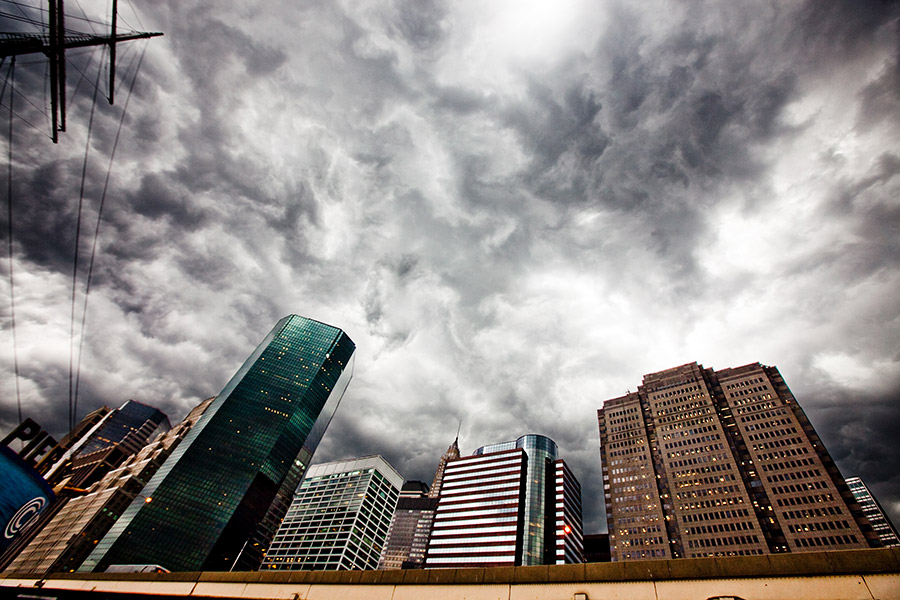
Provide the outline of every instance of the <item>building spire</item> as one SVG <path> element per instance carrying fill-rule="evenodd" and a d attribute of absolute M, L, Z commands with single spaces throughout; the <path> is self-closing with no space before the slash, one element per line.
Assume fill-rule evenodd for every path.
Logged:
<path fill-rule="evenodd" d="M 428 493 L 428 497 L 437 498 L 441 488 L 444 471 L 447 463 L 453 460 L 460 458 L 460 451 L 458 445 L 459 427 L 456 437 L 445 453 L 442 455 L 438 466 L 430 489 Z M 461 420 L 459 426 L 461 429 Z"/>

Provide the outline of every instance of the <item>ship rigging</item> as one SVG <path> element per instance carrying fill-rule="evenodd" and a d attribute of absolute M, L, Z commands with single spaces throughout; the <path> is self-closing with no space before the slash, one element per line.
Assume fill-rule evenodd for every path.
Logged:
<path fill-rule="evenodd" d="M 119 23 L 126 20 L 119 15 L 118 0 L 112 0 L 110 23 L 101 23 L 86 16 L 79 0 L 74 2 L 82 15 L 66 14 L 64 0 L 47 0 L 46 7 L 17 0 L 0 0 L 0 64 L 7 68 L 0 95 L 0 103 L 9 113 L 7 149 L 7 230 L 11 328 L 18 418 L 22 421 L 22 407 L 19 383 L 19 363 L 16 330 L 16 307 L 14 269 L 13 127 L 14 115 L 37 130 L 42 130 L 26 118 L 16 113 L 14 99 L 17 93 L 49 122 L 51 140 L 56 144 L 59 140 L 59 133 L 66 132 L 67 84 L 67 65 L 82 75 L 75 86 L 75 96 L 82 82 L 89 79 L 83 70 L 67 56 L 67 51 L 98 46 L 109 56 L 107 98 L 109 104 L 114 104 L 115 94 L 117 45 L 124 42 L 161 36 L 159 32 L 121 31 Z M 95 107 L 100 85 L 103 60 L 97 74 L 86 132 L 87 137 L 83 163 L 75 229 L 75 245 L 73 258 L 69 355 L 69 429 L 73 428 L 77 417 L 78 386 L 87 309 L 102 217 L 114 159 L 126 111 L 143 58 L 142 52 L 131 61 L 135 66 L 110 152 L 106 175 L 99 198 L 84 287 L 79 339 L 76 333 L 76 311 L 80 265 L 79 252 L 85 197 L 85 184 Z M 46 57 L 46 76 L 49 81 L 49 112 L 45 99 L 43 108 L 16 89 L 15 74 L 16 58 L 25 55 L 42 55 Z M 81 31 L 71 27 L 72 21 L 92 31 Z M 34 95 L 38 86 L 26 86 Z"/>
<path fill-rule="evenodd" d="M 47 22 L 43 21 L 43 9 L 39 20 L 30 16 L 21 3 L 11 0 L 6 3 L 10 10 L 15 6 L 21 14 L 5 11 L 0 13 L 9 23 L 16 22 L 39 26 L 39 32 L 0 31 L 0 59 L 38 53 L 45 55 L 49 61 L 51 137 L 54 143 L 58 143 L 58 133 L 66 131 L 66 50 L 96 46 L 107 47 L 109 51 L 109 74 L 107 98 L 110 104 L 114 104 L 116 56 L 117 45 L 123 42 L 160 36 L 161 32 L 118 31 L 118 0 L 113 0 L 108 34 L 103 35 L 67 29 L 67 23 L 64 0 L 48 0 L 48 6 L 46 10 Z"/>

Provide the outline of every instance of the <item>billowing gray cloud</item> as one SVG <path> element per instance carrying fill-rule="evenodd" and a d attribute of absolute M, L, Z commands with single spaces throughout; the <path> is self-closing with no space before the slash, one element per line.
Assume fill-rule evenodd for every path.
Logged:
<path fill-rule="evenodd" d="M 78 412 L 131 398 L 158 405 L 174 420 L 221 387 L 278 318 L 294 311 L 344 328 L 359 346 L 354 379 L 316 457 L 323 460 L 381 452 L 407 477 L 428 481 L 460 422 L 463 451 L 531 432 L 553 437 L 584 486 L 587 531 L 604 531 L 596 414 L 603 401 L 639 386 L 643 374 L 693 361 L 718 369 L 757 361 L 778 366 L 845 474 L 862 476 L 900 521 L 900 482 L 887 465 L 900 448 L 893 432 L 900 414 L 900 327 L 896 298 L 900 283 L 900 206 L 898 5 L 890 2 L 720 3 L 466 3 L 398 1 L 392 4 L 225 2 L 212 7 L 160 1 L 140 14 L 141 21 L 166 37 L 122 46 L 117 103 L 95 107 L 86 180 L 77 298 L 81 307 L 92 234 L 118 124 L 137 61 L 146 48 L 110 173 L 88 310 Z M 98 55 L 73 54 L 71 125 L 58 146 L 20 122 L 13 138 L 14 227 L 19 381 L 25 412 L 56 433 L 64 432 L 67 413 L 71 282 L 81 175 Z M 5 431 L 16 421 L 11 335 L 0 354 L 5 382 L 0 423 Z M 42 98 L 44 67 L 21 64 L 15 78 L 22 94 Z M 17 99 L 23 115 L 38 125 L 46 119 Z M 1 261 L 3 294 L 8 297 L 8 262 Z M 4 332 L 10 332 L 8 304 L 0 308 Z"/>

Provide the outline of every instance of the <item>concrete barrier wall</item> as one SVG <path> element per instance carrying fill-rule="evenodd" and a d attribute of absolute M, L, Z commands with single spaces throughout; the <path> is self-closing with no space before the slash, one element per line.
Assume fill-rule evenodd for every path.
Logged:
<path fill-rule="evenodd" d="M 150 594 L 187 597 L 271 598 L 315 600 L 403 600 L 416 598 L 484 600 L 563 600 L 703 600 L 720 596 L 759 600 L 900 600 L 900 548 L 747 557 L 645 561 L 535 567 L 398 571 L 280 572 L 133 574 L 55 574 L 43 580 L 5 573 L 0 586 L 52 590 L 71 590 Z"/>

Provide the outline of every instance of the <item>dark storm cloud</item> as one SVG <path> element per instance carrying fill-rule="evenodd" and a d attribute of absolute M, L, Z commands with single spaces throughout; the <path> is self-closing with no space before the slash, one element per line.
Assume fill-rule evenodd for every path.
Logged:
<path fill-rule="evenodd" d="M 491 100 L 483 93 L 476 90 L 453 86 L 447 87 L 439 87 L 429 90 L 429 95 L 434 98 L 434 106 L 441 110 L 445 110 L 457 115 L 465 115 L 488 109 Z"/>
<path fill-rule="evenodd" d="M 812 410 L 807 410 L 810 418 L 830 453 L 839 466 L 844 477 L 858 476 L 866 482 L 895 519 L 898 511 L 898 499 L 900 495 L 900 477 L 894 465 L 893 457 L 896 451 L 896 432 L 900 426 L 900 412 L 896 409 L 900 401 L 900 387 L 895 383 L 890 389 L 878 394 L 867 392 L 862 393 L 843 387 L 833 387 L 816 390 L 816 401 Z"/>
<path fill-rule="evenodd" d="M 858 119 L 860 129 L 865 130 L 870 128 L 900 112 L 900 57 L 896 57 L 884 65 L 883 73 L 874 81 L 861 90 L 862 103 L 859 110 Z"/>
<path fill-rule="evenodd" d="M 864 0 L 860 2 L 852 0 L 840 0 L 823 4 L 812 0 L 808 0 L 796 15 L 795 26 L 792 30 L 797 50 L 802 58 L 811 61 L 820 61 L 822 66 L 835 59 L 848 60 L 855 58 L 869 47 L 876 32 L 886 24 L 895 20 L 897 13 L 897 0 Z"/>
<path fill-rule="evenodd" d="M 900 507 L 896 478 L 877 459 L 900 451 L 887 428 L 897 420 L 897 378 L 898 159 L 895 146 L 900 110 L 896 3 L 857 2 L 565 5 L 540 14 L 540 3 L 487 10 L 480 4 L 424 2 L 342 6 L 334 3 L 220 3 L 211 7 L 160 1 L 141 19 L 167 35 L 149 42 L 111 174 L 88 322 L 80 408 L 117 404 L 130 397 L 162 407 L 174 421 L 202 399 L 218 391 L 278 318 L 293 311 L 340 326 L 358 343 L 355 376 L 315 459 L 320 461 L 381 452 L 404 476 L 429 481 L 460 420 L 462 450 L 537 432 L 554 438 L 584 486 L 587 531 L 604 530 L 595 411 L 603 401 L 638 385 L 642 374 L 696 359 L 718 369 L 757 360 L 779 366 L 846 475 L 861 474 L 887 504 Z M 16 214 L 23 379 L 27 405 L 62 432 L 68 383 L 68 322 L 75 210 L 91 96 L 83 93 L 95 71 L 87 68 L 81 94 L 73 101 L 69 136 L 50 150 L 17 131 L 15 172 Z M 86 189 L 86 221 L 92 228 L 126 89 L 120 84 L 116 107 L 97 107 Z M 44 72 L 23 69 L 17 81 L 40 97 Z M 4 401 L 0 422 L 12 424 L 15 407 Z"/>
<path fill-rule="evenodd" d="M 900 156 L 887 152 L 878 157 L 870 171 L 856 180 L 843 181 L 834 189 L 831 201 L 827 206 L 827 218 L 843 218 L 856 236 L 854 242 L 844 244 L 830 252 L 828 258 L 836 261 L 837 253 L 841 253 L 841 262 L 846 266 L 840 278 L 848 283 L 863 280 L 886 268 L 900 263 L 900 207 L 896 202 L 900 189 Z"/>
<path fill-rule="evenodd" d="M 201 212 L 196 205 L 192 204 L 186 190 L 173 189 L 171 185 L 171 174 L 149 174 L 142 178 L 140 186 L 133 198 L 129 199 L 130 208 L 136 213 L 152 219 L 169 218 L 185 229 L 194 230 L 203 225 L 209 216 Z"/>
<path fill-rule="evenodd" d="M 79 183 L 70 175 L 74 163 L 43 164 L 21 179 L 22 185 L 13 184 L 14 197 L 27 200 L 17 204 L 14 211 L 14 234 L 16 243 L 20 246 L 25 256 L 36 263 L 62 271 L 66 264 L 71 265 L 71 258 L 74 245 L 74 232 L 71 227 L 77 208 L 77 196 L 70 191 Z"/>
<path fill-rule="evenodd" d="M 539 82 L 530 81 L 528 87 L 529 105 L 519 105 L 510 108 L 506 123 L 517 130 L 526 146 L 531 152 L 533 162 L 528 171 L 530 175 L 541 177 L 547 169 L 557 164 L 564 153 L 571 152 L 587 166 L 602 155 L 608 141 L 602 129 L 593 122 L 602 107 L 594 93 L 579 86 L 573 86 L 563 91 L 561 100 L 553 99 L 553 91 Z"/>
<path fill-rule="evenodd" d="M 444 40 L 448 24 L 446 20 L 446 3 L 438 0 L 409 3 L 399 2 L 394 3 L 392 18 L 388 22 L 388 28 L 400 36 L 405 42 L 419 51 L 427 51 L 432 50 Z"/>
<path fill-rule="evenodd" d="M 681 277 L 697 277 L 693 240 L 702 239 L 706 225 L 700 198 L 709 197 L 720 182 L 757 177 L 764 167 L 753 151 L 757 145 L 780 133 L 780 112 L 794 94 L 794 77 L 786 73 L 752 73 L 749 56 L 733 62 L 732 40 L 723 36 L 698 38 L 687 31 L 689 22 L 659 40 L 630 34 L 636 26 L 626 12 L 608 26 L 609 34 L 594 56 L 567 64 L 564 72 L 528 85 L 527 103 L 510 106 L 505 123 L 516 130 L 532 156 L 526 175 L 529 187 L 536 195 L 561 202 L 598 203 L 606 207 L 639 215 L 652 225 L 647 241 L 662 261 L 670 261 Z"/>

